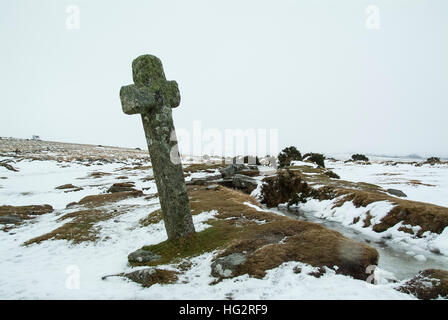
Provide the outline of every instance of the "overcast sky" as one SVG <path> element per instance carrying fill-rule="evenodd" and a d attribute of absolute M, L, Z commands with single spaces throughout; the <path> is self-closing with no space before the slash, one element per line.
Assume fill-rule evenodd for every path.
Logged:
<path fill-rule="evenodd" d="M 119 98 L 120 86 L 132 83 L 131 62 L 139 55 L 149 53 L 161 58 L 168 79 L 178 81 L 182 99 L 181 105 L 173 111 L 176 129 L 192 130 L 194 121 L 200 120 L 202 129 L 278 129 L 279 149 L 293 144 L 301 150 L 327 153 L 342 152 L 437 155 L 447 156 L 448 76 L 448 0 L 422 0 L 365 1 L 361 0 L 278 0 L 274 1 L 208 0 L 151 1 L 143 0 L 112 1 L 108 0 L 1 0 L 0 5 L 1 68 L 0 77 L 1 99 L 0 135 L 27 138 L 36 133 L 46 140 L 134 147 L 146 147 L 140 116 L 123 115 Z M 80 9 L 79 29 L 70 29 L 74 11 L 65 12 L 70 4 Z"/>

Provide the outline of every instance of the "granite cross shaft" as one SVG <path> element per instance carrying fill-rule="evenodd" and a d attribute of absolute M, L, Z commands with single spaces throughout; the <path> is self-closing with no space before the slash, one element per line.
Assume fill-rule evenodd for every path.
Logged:
<path fill-rule="evenodd" d="M 160 59 L 151 55 L 143 55 L 133 61 L 132 66 L 134 85 L 123 86 L 120 91 L 120 96 L 123 112 L 127 114 L 141 114 L 144 129 L 160 201 L 164 222 L 169 240 L 178 239 L 195 232 L 191 213 L 190 206 L 177 144 L 171 109 L 177 107 L 180 103 L 180 93 L 176 81 L 167 81 L 163 69 Z"/>

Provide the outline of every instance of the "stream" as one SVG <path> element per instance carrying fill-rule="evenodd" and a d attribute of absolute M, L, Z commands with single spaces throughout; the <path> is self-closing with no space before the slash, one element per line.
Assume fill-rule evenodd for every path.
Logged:
<path fill-rule="evenodd" d="M 364 242 L 377 249 L 380 258 L 379 259 L 378 267 L 383 270 L 390 272 L 399 280 L 409 279 L 416 275 L 419 271 L 432 268 L 437 269 L 448 269 L 448 258 L 442 255 L 433 253 L 429 251 L 420 251 L 415 254 L 422 254 L 426 257 L 426 261 L 421 261 L 406 253 L 409 249 L 392 244 L 388 244 L 388 240 L 378 240 L 351 228 L 345 226 L 340 223 L 315 217 L 313 213 L 300 210 L 282 208 L 278 209 L 270 210 L 282 214 L 291 218 L 317 223 L 329 229 L 337 231 L 346 237 L 360 242 Z"/>

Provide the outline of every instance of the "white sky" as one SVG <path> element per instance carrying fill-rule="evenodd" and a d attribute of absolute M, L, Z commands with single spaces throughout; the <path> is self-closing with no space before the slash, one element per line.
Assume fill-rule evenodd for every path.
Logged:
<path fill-rule="evenodd" d="M 173 111 L 176 129 L 193 130 L 193 121 L 200 120 L 203 129 L 279 129 L 279 148 L 295 144 L 301 151 L 409 154 L 448 156 L 446 123 L 448 118 L 448 0 L 395 0 L 391 1 L 335 0 L 246 1 L 230 0 L 147 1 L 141 0 L 113 1 L 93 0 L 1 0 L 0 5 L 0 35 L 1 41 L 0 78 L 1 98 L 0 135 L 27 138 L 36 133 L 46 140 L 135 147 L 146 147 L 140 116 L 128 116 L 122 113 L 118 94 L 121 86 L 132 83 L 131 61 L 139 55 L 149 53 L 162 59 L 168 79 L 178 81 L 183 103 Z M 67 8 L 71 3 L 80 7 L 80 30 L 66 30 Z M 366 29 L 367 5 L 376 5 L 380 10 L 380 30 Z"/>

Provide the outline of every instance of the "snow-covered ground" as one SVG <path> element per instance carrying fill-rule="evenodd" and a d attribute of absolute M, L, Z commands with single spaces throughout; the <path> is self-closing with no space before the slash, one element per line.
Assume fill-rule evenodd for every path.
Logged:
<path fill-rule="evenodd" d="M 349 159 L 349 155 L 340 155 L 335 159 L 342 160 L 335 162 L 326 160 L 326 167 L 330 169 L 339 175 L 341 179 L 356 182 L 365 182 L 374 184 L 382 187 L 385 189 L 398 189 L 402 191 L 407 195 L 407 199 L 412 200 L 431 203 L 442 206 L 448 207 L 448 164 L 434 164 L 436 165 L 424 164 L 418 166 L 412 165 L 410 159 L 379 158 L 372 157 L 370 165 L 362 165 L 352 162 L 343 163 Z M 387 164 L 387 161 L 409 162 L 393 165 Z"/>
<path fill-rule="evenodd" d="M 127 255 L 138 248 L 166 240 L 166 236 L 163 221 L 142 228 L 138 221 L 160 207 L 157 198 L 149 202 L 140 198 L 123 200 L 115 205 L 137 205 L 134 209 L 116 218 L 98 223 L 100 230 L 98 243 L 86 242 L 76 245 L 64 240 L 52 240 L 26 246 L 22 245 L 25 241 L 53 230 L 65 223 L 57 220 L 60 216 L 74 210 L 65 208 L 66 204 L 76 201 L 87 195 L 101 193 L 125 172 L 116 170 L 126 165 L 116 163 L 86 166 L 73 163 L 58 163 L 54 161 L 23 161 L 13 164 L 20 172 L 8 171 L 0 167 L 0 176 L 8 178 L 0 180 L 0 205 L 23 205 L 48 203 L 56 209 L 53 213 L 43 215 L 8 232 L 0 232 L 0 298 L 7 299 L 228 299 L 409 299 L 413 297 L 394 290 L 391 284 L 376 285 L 337 274 L 330 270 L 319 279 L 308 274 L 315 268 L 299 263 L 288 262 L 270 271 L 263 280 L 243 276 L 225 280 L 215 285 L 209 285 L 214 279 L 210 274 L 210 264 L 214 253 L 204 254 L 193 259 L 193 268 L 181 275 L 176 285 L 155 285 L 147 289 L 124 278 L 111 278 L 100 280 L 103 276 L 132 270 L 127 264 Z M 149 187 L 150 192 L 157 192 L 153 181 L 141 182 L 141 178 L 151 174 L 150 170 L 126 172 L 130 180 L 135 182 L 137 188 Z M 193 217 L 197 231 L 207 227 L 204 222 L 213 216 L 214 212 L 205 212 Z M 53 189 L 68 182 L 85 189 L 78 192 L 66 192 Z M 87 178 L 90 173 L 100 171 L 112 174 L 99 178 Z M 304 272 L 297 274 L 293 272 L 295 266 L 300 266 Z M 160 268 L 175 269 L 174 264 Z"/>
<path fill-rule="evenodd" d="M 133 163 L 93 163 L 88 166 L 74 162 L 38 161 L 23 160 L 14 164 L 19 172 L 9 171 L 0 166 L 0 183 L 0 205 L 51 204 L 56 210 L 52 213 L 43 215 L 8 232 L 0 232 L 0 298 L 5 299 L 246 299 L 410 299 L 414 298 L 393 289 L 396 284 L 373 284 L 336 274 L 331 269 L 319 279 L 307 274 L 315 268 L 298 262 L 289 262 L 269 271 L 263 280 L 242 276 L 210 285 L 215 280 L 210 274 L 210 264 L 214 253 L 207 253 L 192 259 L 193 267 L 180 275 L 177 283 L 169 285 L 155 285 L 147 289 L 124 278 L 110 278 L 102 281 L 103 276 L 132 270 L 127 264 L 127 255 L 138 248 L 166 240 L 166 236 L 163 221 L 143 227 L 139 223 L 140 219 L 147 217 L 149 213 L 160 208 L 157 198 L 148 201 L 141 198 L 127 199 L 113 205 L 135 206 L 117 218 L 100 222 L 99 241 L 72 244 L 65 240 L 51 240 L 23 247 L 25 241 L 53 230 L 67 222 L 56 220 L 61 216 L 74 210 L 65 208 L 68 203 L 75 202 L 88 195 L 102 193 L 121 176 L 128 176 L 127 181 L 134 181 L 136 189 L 146 189 L 145 193 L 153 194 L 157 191 L 154 182 L 140 180 L 152 174 L 151 169 L 139 170 L 125 170 Z M 386 178 L 376 174 L 383 172 L 403 172 L 403 178 L 418 179 L 424 183 L 437 184 L 418 200 L 444 204 L 448 178 L 446 169 L 437 167 L 402 167 L 392 167 L 376 164 L 369 166 L 356 166 L 336 162 L 327 164 L 345 180 L 360 180 L 381 184 Z M 206 223 L 217 212 L 204 212 L 193 217 L 197 231 L 208 227 Z M 418 197 L 412 193 L 413 188 L 424 190 L 424 186 L 410 186 L 391 184 L 391 186 L 403 190 L 411 198 Z M 85 189 L 81 191 L 67 193 L 54 187 L 70 183 Z M 334 217 L 342 224 L 350 217 L 351 208 L 342 207 L 345 213 Z M 93 172 L 105 172 L 110 174 L 98 178 L 88 177 Z M 294 273 L 293 269 L 298 266 L 304 270 L 299 274 Z M 159 268 L 175 269 L 177 265 L 167 265 Z M 204 176 L 197 174 L 188 179 Z"/>

